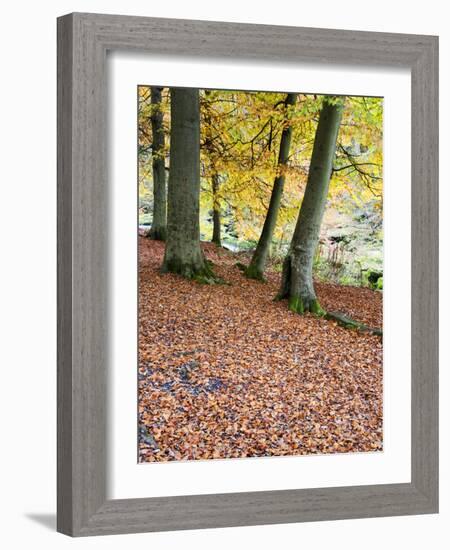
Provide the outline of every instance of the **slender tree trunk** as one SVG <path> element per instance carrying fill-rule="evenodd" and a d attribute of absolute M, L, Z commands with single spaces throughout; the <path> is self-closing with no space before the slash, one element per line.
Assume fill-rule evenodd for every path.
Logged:
<path fill-rule="evenodd" d="M 164 156 L 164 142 L 163 113 L 161 109 L 162 88 L 158 87 L 151 87 L 151 93 L 152 115 L 151 114 L 152 137 L 152 157 L 153 179 L 153 218 L 152 227 L 148 237 L 157 240 L 166 240 L 166 212 L 167 208 L 166 191 L 165 161 Z"/>
<path fill-rule="evenodd" d="M 333 161 L 335 156 L 336 142 L 342 116 L 343 100 L 333 97 L 325 97 L 319 119 L 313 149 L 306 188 L 291 243 L 289 252 L 284 261 L 281 286 L 278 298 L 289 298 L 289 309 L 298 313 L 309 311 L 318 314 L 324 314 L 315 294 L 312 274 L 314 254 L 318 243 L 320 230 L 326 203 Z"/>
<path fill-rule="evenodd" d="M 288 121 L 282 132 L 279 151 L 277 176 L 275 177 L 269 205 L 262 231 L 256 248 L 249 265 L 245 272 L 247 277 L 260 280 L 264 280 L 264 274 L 271 243 L 275 229 L 285 181 L 285 168 L 288 161 L 292 135 L 292 126 Z M 287 94 L 285 102 L 285 107 L 295 105 L 298 94 Z"/>
<path fill-rule="evenodd" d="M 210 100 L 211 90 L 205 90 L 204 117 L 206 138 L 204 144 L 205 150 L 207 151 L 211 174 L 211 183 L 213 211 L 212 219 L 213 225 L 213 230 L 211 242 L 215 243 L 217 246 L 221 246 L 221 220 L 220 203 L 218 195 L 220 183 L 220 179 L 215 166 L 216 162 L 215 161 L 218 154 L 213 142 L 211 128 L 211 123 Z"/>
<path fill-rule="evenodd" d="M 162 268 L 163 272 L 173 272 L 188 278 L 193 278 L 209 283 L 213 275 L 203 256 L 200 245 L 199 210 L 200 176 L 200 132 L 199 109 L 199 90 L 193 89 L 171 88 L 171 121 L 170 150 L 171 158 L 168 191 L 167 237 L 164 260 Z"/>
<path fill-rule="evenodd" d="M 221 241 L 221 217 L 220 206 L 218 196 L 220 182 L 218 173 L 214 173 L 212 177 L 212 183 L 213 205 L 213 227 L 212 242 L 218 246 L 222 246 Z"/>

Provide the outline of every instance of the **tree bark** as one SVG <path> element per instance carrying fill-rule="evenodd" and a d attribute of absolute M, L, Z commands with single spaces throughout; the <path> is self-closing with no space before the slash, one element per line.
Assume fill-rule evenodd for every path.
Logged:
<path fill-rule="evenodd" d="M 218 152 L 215 147 L 212 137 L 211 126 L 210 98 L 211 90 L 205 90 L 204 117 L 206 138 L 204 144 L 205 150 L 207 151 L 211 174 L 212 208 L 213 214 L 212 216 L 213 230 L 211 242 L 215 243 L 217 246 L 221 246 L 221 218 L 220 203 L 218 195 L 220 183 L 219 175 L 216 169 L 216 159 Z"/>
<path fill-rule="evenodd" d="M 292 135 L 292 126 L 288 121 L 282 132 L 277 166 L 278 168 L 274 182 L 269 205 L 262 231 L 256 248 L 249 265 L 245 272 L 247 277 L 260 280 L 264 280 L 264 274 L 271 243 L 275 229 L 285 181 L 285 168 L 288 161 Z M 285 102 L 285 109 L 289 106 L 295 105 L 298 93 L 287 94 Z"/>
<path fill-rule="evenodd" d="M 212 272 L 204 258 L 200 245 L 199 208 L 200 178 L 200 131 L 199 108 L 199 93 L 198 89 L 171 88 L 171 120 L 170 151 L 171 157 L 168 190 L 167 238 L 162 271 L 177 273 L 188 278 L 192 278 L 209 283 L 213 276 Z"/>
<path fill-rule="evenodd" d="M 314 254 L 318 243 L 320 230 L 326 203 L 333 162 L 335 154 L 337 137 L 342 116 L 343 102 L 340 98 L 326 97 L 319 118 L 313 149 L 306 188 L 288 254 L 284 261 L 281 286 L 278 298 L 289 298 L 289 309 L 298 313 L 311 312 L 321 315 L 325 314 L 317 299 L 314 287 L 312 274 Z"/>
<path fill-rule="evenodd" d="M 220 206 L 218 196 L 219 187 L 220 183 L 219 176 L 216 172 L 212 176 L 212 183 L 213 205 L 213 227 L 212 242 L 221 248 L 221 217 Z"/>
<path fill-rule="evenodd" d="M 166 213 L 167 209 L 165 165 L 164 152 L 164 140 L 163 115 L 161 108 L 162 88 L 158 87 L 151 87 L 151 97 L 152 113 L 151 117 L 152 135 L 152 158 L 153 180 L 153 218 L 152 225 L 149 237 L 156 240 L 166 240 Z"/>

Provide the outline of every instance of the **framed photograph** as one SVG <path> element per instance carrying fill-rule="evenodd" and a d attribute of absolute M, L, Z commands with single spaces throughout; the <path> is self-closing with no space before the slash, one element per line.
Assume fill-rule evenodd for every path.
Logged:
<path fill-rule="evenodd" d="M 438 37 L 75 13 L 58 18 L 58 531 L 77 536 L 433 513 L 438 509 Z"/>

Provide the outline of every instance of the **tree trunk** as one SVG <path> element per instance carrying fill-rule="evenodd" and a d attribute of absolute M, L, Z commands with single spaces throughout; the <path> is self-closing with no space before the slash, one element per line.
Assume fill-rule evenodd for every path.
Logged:
<path fill-rule="evenodd" d="M 212 177 L 212 183 L 213 205 L 213 227 L 212 242 L 221 248 L 221 217 L 220 206 L 218 198 L 219 184 L 219 175 L 215 172 Z"/>
<path fill-rule="evenodd" d="M 199 109 L 199 93 L 198 89 L 171 88 L 171 119 L 170 152 L 171 156 L 168 191 L 167 237 L 164 260 L 162 268 L 163 272 L 173 272 L 188 278 L 193 278 L 209 283 L 213 275 L 203 256 L 200 245 L 199 210 L 200 176 L 200 132 Z"/>
<path fill-rule="evenodd" d="M 288 121 L 282 132 L 279 151 L 277 176 L 275 178 L 271 195 L 269 206 L 261 234 L 256 248 L 249 265 L 245 272 L 247 277 L 260 280 L 264 280 L 264 274 L 271 243 L 275 229 L 285 181 L 285 168 L 288 162 L 292 133 L 292 126 Z M 287 94 L 285 102 L 285 107 L 295 105 L 298 94 Z"/>
<path fill-rule="evenodd" d="M 324 313 L 316 297 L 312 276 L 313 262 L 314 255 L 318 242 L 321 225 L 326 203 L 333 161 L 335 156 L 336 142 L 343 111 L 343 100 L 333 97 L 326 97 L 319 117 L 306 187 L 289 252 L 284 262 L 281 286 L 278 298 L 289 298 L 289 309 L 298 313 L 311 312 L 321 315 Z"/>
<path fill-rule="evenodd" d="M 215 243 L 217 246 L 221 246 L 221 220 L 220 203 L 218 194 L 220 183 L 219 175 L 216 169 L 216 157 L 218 156 L 218 152 L 215 147 L 213 139 L 212 139 L 210 101 L 211 90 L 205 90 L 204 117 L 206 138 L 204 144 L 205 150 L 207 151 L 211 174 L 211 178 L 213 214 L 212 216 L 213 230 L 211 242 Z"/>
<path fill-rule="evenodd" d="M 161 109 L 162 88 L 158 87 L 151 87 L 151 93 L 152 115 L 151 114 L 152 137 L 152 157 L 153 179 L 153 216 L 152 227 L 148 237 L 157 240 L 166 240 L 166 212 L 167 208 L 164 145 L 163 113 Z"/>

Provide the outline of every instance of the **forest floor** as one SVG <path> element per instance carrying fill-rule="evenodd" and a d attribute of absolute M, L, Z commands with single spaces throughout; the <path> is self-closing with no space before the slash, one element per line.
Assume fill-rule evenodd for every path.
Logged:
<path fill-rule="evenodd" d="M 139 298 L 139 462 L 219 458 L 294 455 L 377 451 L 382 450 L 382 342 L 381 337 L 340 327 L 335 322 L 308 315 L 301 316 L 289 311 L 286 302 L 274 302 L 281 274 L 269 270 L 267 284 L 246 279 L 235 265 L 237 261 L 247 263 L 246 255 L 233 253 L 208 243 L 202 244 L 206 257 L 213 262 L 215 272 L 230 285 L 204 285 L 159 272 L 164 252 L 164 244 L 140 237 Z M 315 283 L 320 304 L 326 309 L 341 312 L 372 327 L 382 327 L 382 294 L 370 289 Z"/>

